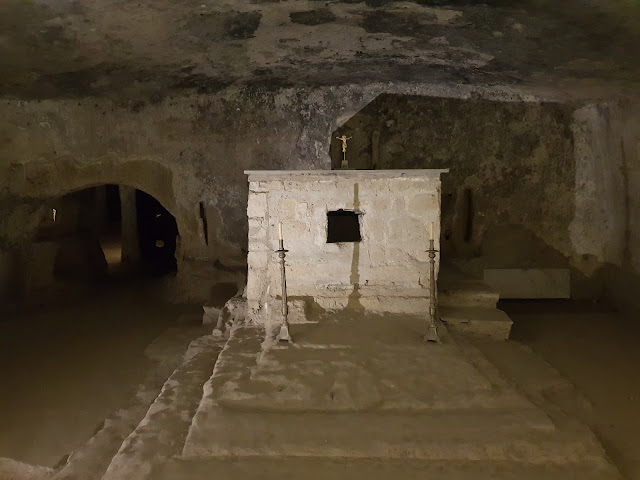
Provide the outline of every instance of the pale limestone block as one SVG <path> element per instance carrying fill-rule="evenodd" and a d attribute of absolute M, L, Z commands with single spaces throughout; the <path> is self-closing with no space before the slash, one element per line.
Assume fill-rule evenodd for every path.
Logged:
<path fill-rule="evenodd" d="M 406 178 L 392 178 L 387 180 L 387 184 L 389 189 L 392 194 L 397 195 L 401 195 L 405 193 L 407 189 L 411 187 L 411 181 Z"/>
<path fill-rule="evenodd" d="M 265 182 L 269 190 L 269 192 L 279 192 L 284 191 L 284 182 L 282 181 L 268 181 L 270 182 Z"/>
<path fill-rule="evenodd" d="M 257 270 L 250 271 L 247 281 L 247 299 L 251 300 L 258 301 L 262 298 L 265 293 L 267 285 L 265 276 L 266 270 L 259 270 L 255 269 Z"/>
<path fill-rule="evenodd" d="M 290 219 L 295 215 L 296 207 L 299 201 L 293 198 L 285 198 L 280 199 L 277 206 L 277 214 L 279 218 L 279 221 L 283 221 L 283 219 Z"/>
<path fill-rule="evenodd" d="M 418 279 L 418 281 L 419 285 L 423 288 L 428 290 L 430 287 L 430 273 L 429 268 L 431 268 L 427 266 L 424 270 L 420 272 Z M 436 277 L 436 284 L 437 282 L 437 275 Z"/>
<path fill-rule="evenodd" d="M 387 196 L 375 196 L 370 203 L 371 207 L 371 211 L 377 213 L 385 212 L 391 208 L 392 204 L 392 199 Z"/>
<path fill-rule="evenodd" d="M 247 214 L 249 218 L 264 218 L 267 214 L 267 194 L 256 193 L 249 195 L 248 203 Z"/>
<path fill-rule="evenodd" d="M 319 296 L 314 298 L 315 302 L 322 308 L 326 310 L 331 311 L 343 310 L 347 305 L 349 300 L 348 297 L 343 298 L 341 297 L 325 297 Z"/>
<path fill-rule="evenodd" d="M 369 265 L 374 266 L 386 265 L 388 261 L 387 258 L 387 253 L 385 249 L 381 248 L 368 248 L 366 254 L 368 261 Z"/>
<path fill-rule="evenodd" d="M 280 288 L 280 279 L 281 275 L 280 268 L 279 259 L 276 254 L 269 258 L 272 259 L 268 263 L 266 275 L 271 283 L 277 281 L 278 288 Z"/>
<path fill-rule="evenodd" d="M 285 247 L 288 245 L 287 249 L 291 250 L 298 249 L 301 247 L 306 251 L 308 251 L 308 245 L 312 243 L 314 238 L 312 233 L 309 229 L 309 225 L 305 222 L 295 221 L 289 221 L 286 225 Z M 285 228 L 283 224 L 283 234 Z"/>
<path fill-rule="evenodd" d="M 306 222 L 308 217 L 308 204 L 305 202 L 298 202 L 296 206 L 295 207 L 295 217 L 297 221 L 302 222 Z"/>
<path fill-rule="evenodd" d="M 415 255 L 420 249 L 425 250 L 428 248 L 429 232 L 429 227 L 427 223 L 418 219 L 414 219 L 414 227 L 405 231 L 405 241 L 404 248 L 406 253 L 410 255 Z"/>
<path fill-rule="evenodd" d="M 270 244 L 268 240 L 253 238 L 249 238 L 249 251 L 273 251 L 274 249 Z"/>
<path fill-rule="evenodd" d="M 376 312 L 380 312 L 416 314 L 426 314 L 428 312 L 429 304 L 428 298 L 419 298 L 415 297 L 411 298 L 387 297 L 382 296 L 380 297 L 364 297 L 360 298 L 360 303 L 367 311 Z M 425 329 L 426 331 L 426 322 Z"/>
<path fill-rule="evenodd" d="M 404 196 L 398 196 L 393 199 L 393 208 L 392 206 L 393 211 L 397 214 L 401 214 L 402 215 L 407 210 L 406 199 Z"/>
<path fill-rule="evenodd" d="M 429 296 L 429 291 L 420 285 L 410 285 L 390 283 L 386 283 L 378 285 L 373 285 L 367 284 L 359 286 L 359 292 L 362 297 L 373 297 L 377 296 L 392 297 L 421 298 Z"/>
<path fill-rule="evenodd" d="M 425 224 L 414 217 L 404 215 L 406 216 L 397 216 L 389 221 L 389 227 L 390 233 L 401 238 L 405 242 L 409 240 L 417 241 L 420 238 L 425 234 Z"/>
<path fill-rule="evenodd" d="M 385 243 L 385 235 L 388 229 L 388 220 L 386 216 L 377 215 L 374 213 L 370 213 L 362 217 L 361 230 L 361 234 L 364 240 L 374 243 Z"/>
<path fill-rule="evenodd" d="M 348 295 L 352 293 L 354 289 L 354 285 L 347 281 L 346 282 L 334 283 L 332 279 L 328 279 L 324 282 L 320 281 L 316 282 L 314 287 L 316 290 L 314 296 L 330 296 L 328 297 L 336 296 L 340 297 Z"/>
<path fill-rule="evenodd" d="M 389 248 L 387 251 L 387 265 L 394 265 L 405 264 L 413 260 L 413 257 L 404 249 L 400 247 L 393 248 Z"/>
<path fill-rule="evenodd" d="M 410 269 L 405 265 L 400 265 L 396 266 L 372 267 L 369 266 L 361 268 L 360 279 L 360 283 L 379 284 L 385 284 L 390 283 L 406 285 L 418 285 L 419 273 Z"/>
<path fill-rule="evenodd" d="M 248 264 L 251 269 L 258 269 L 262 270 L 267 268 L 269 257 L 269 252 L 263 251 L 250 251 L 248 254 L 248 261 L 247 259 Z"/>
<path fill-rule="evenodd" d="M 266 193 L 270 190 L 267 186 L 267 182 L 249 182 L 249 192 L 252 193 Z"/>
<path fill-rule="evenodd" d="M 266 229 L 264 226 L 262 221 L 256 218 L 249 219 L 249 230 L 248 234 L 249 238 L 249 242 L 256 241 L 264 242 L 266 239 Z"/>
<path fill-rule="evenodd" d="M 337 190 L 336 182 L 333 180 L 322 180 L 318 181 L 312 182 L 307 183 L 305 187 L 307 192 L 313 192 L 317 193 L 319 192 L 326 193 Z"/>
<path fill-rule="evenodd" d="M 264 218 L 249 218 L 248 221 L 249 230 L 253 229 L 264 228 L 264 222 L 265 224 Z"/>
<path fill-rule="evenodd" d="M 438 197 L 435 192 L 433 193 L 420 193 L 409 198 L 407 206 L 410 212 L 419 212 L 424 213 L 431 212 L 435 210 L 439 210 L 439 206 Z"/>

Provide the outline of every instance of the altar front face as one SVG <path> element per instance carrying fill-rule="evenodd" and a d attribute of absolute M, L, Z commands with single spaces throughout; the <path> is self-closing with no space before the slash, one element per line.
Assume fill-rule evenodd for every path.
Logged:
<path fill-rule="evenodd" d="M 256 321 L 263 322 L 268 311 L 277 312 L 281 287 L 279 259 L 275 252 L 278 248 L 278 223 L 282 223 L 285 249 L 289 250 L 286 257 L 288 294 L 292 300 L 301 299 L 314 302 L 323 308 L 332 310 L 350 307 L 377 312 L 427 312 L 429 301 L 429 237 L 432 223 L 436 249 L 439 249 L 441 202 L 441 174 L 447 170 L 378 170 L 374 171 L 334 170 L 330 171 L 247 171 L 249 182 L 248 214 L 249 238 L 247 299 L 250 314 Z"/>

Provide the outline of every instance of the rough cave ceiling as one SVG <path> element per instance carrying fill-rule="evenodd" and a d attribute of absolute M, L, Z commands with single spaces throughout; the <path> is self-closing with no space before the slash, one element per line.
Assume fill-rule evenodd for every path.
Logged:
<path fill-rule="evenodd" d="M 277 87 L 287 85 L 322 85 L 387 81 L 478 83 L 488 84 L 549 83 L 570 79 L 598 81 L 632 88 L 640 84 L 640 6 L 631 0 L 609 0 L 598 6 L 596 0 L 499 0 L 419 0 L 403 2 L 384 0 L 138 0 L 4 0 L 0 5 L 0 95 L 33 98 L 85 95 L 107 95 L 114 92 L 151 95 L 171 89 L 193 88 L 206 93 L 237 82 Z"/>

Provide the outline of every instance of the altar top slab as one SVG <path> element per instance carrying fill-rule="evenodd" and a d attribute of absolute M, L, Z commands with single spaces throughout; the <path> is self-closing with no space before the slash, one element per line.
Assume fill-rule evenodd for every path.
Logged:
<path fill-rule="evenodd" d="M 274 180 L 278 180 L 293 177 L 305 177 L 310 178 L 321 177 L 325 178 L 330 177 L 336 177 L 352 179 L 400 178 L 424 177 L 439 178 L 441 174 L 449 172 L 449 169 L 398 169 L 396 170 L 245 170 L 244 173 L 249 176 L 249 181 Z"/>

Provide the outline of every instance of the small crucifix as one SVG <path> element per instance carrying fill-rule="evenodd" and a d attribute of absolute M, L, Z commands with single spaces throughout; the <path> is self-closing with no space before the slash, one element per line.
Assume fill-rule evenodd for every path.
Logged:
<path fill-rule="evenodd" d="M 341 168 L 343 169 L 347 169 L 348 167 L 348 163 L 346 159 L 347 143 L 348 140 L 352 138 L 351 136 L 347 137 L 346 135 L 343 135 L 339 137 L 336 137 L 336 139 L 341 140 L 342 144 L 343 159 L 342 161 Z"/>

